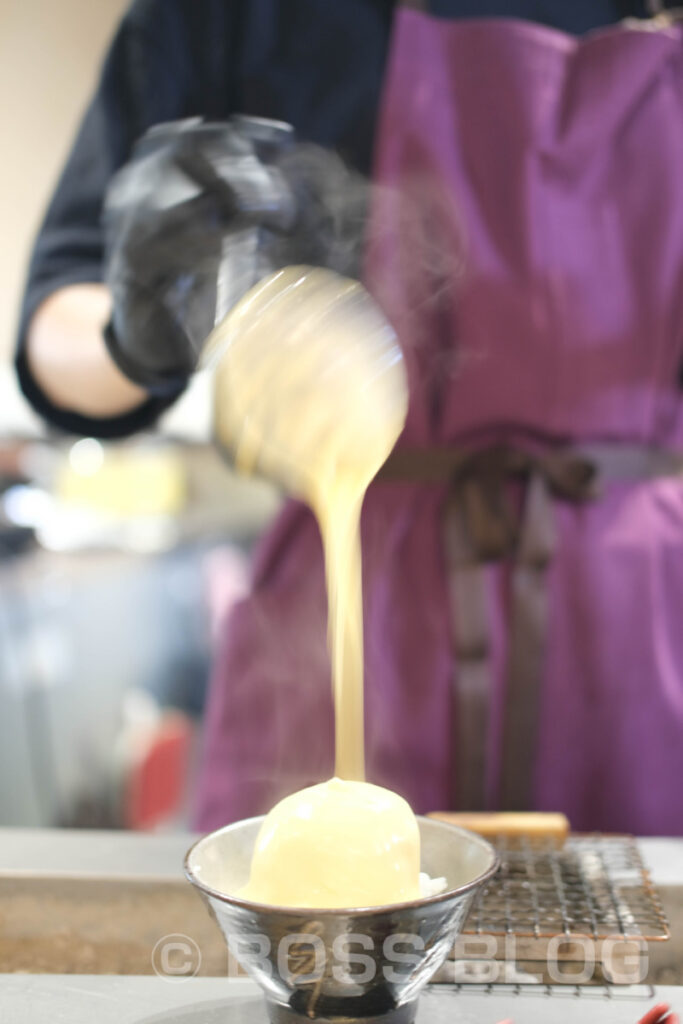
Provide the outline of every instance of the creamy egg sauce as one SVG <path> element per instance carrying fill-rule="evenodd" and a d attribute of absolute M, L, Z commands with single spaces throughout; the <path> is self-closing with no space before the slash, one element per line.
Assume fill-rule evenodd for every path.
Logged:
<path fill-rule="evenodd" d="M 396 794 L 364 782 L 363 620 L 360 517 L 366 489 L 395 445 L 406 419 L 408 392 L 403 360 L 393 331 L 360 284 L 319 268 L 290 267 L 269 277 L 249 292 L 215 331 L 207 351 L 215 364 L 215 418 L 218 441 L 234 452 L 239 468 L 266 472 L 308 503 L 317 516 L 324 548 L 328 603 L 328 626 L 335 713 L 335 778 L 285 798 L 266 817 L 254 851 L 250 882 L 239 895 L 258 902 L 301 907 L 352 907 L 380 905 L 419 897 L 419 829 L 409 805 Z"/>

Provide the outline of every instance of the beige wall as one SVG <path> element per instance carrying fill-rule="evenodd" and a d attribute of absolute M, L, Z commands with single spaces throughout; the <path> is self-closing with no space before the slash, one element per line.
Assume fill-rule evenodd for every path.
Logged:
<path fill-rule="evenodd" d="M 95 82 L 103 52 L 128 0 L 0 0 L 0 128 L 1 132 L 0 191 L 0 358 L 11 350 L 18 303 L 31 241 L 84 107 Z"/>

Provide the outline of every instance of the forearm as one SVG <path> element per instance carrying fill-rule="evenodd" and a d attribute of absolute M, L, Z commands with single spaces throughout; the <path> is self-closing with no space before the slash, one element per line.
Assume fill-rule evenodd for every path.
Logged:
<path fill-rule="evenodd" d="M 39 308 L 31 320 L 27 336 L 27 362 L 35 381 L 49 400 L 58 408 L 94 418 L 107 418 L 127 413 L 143 403 L 148 396 L 146 392 L 126 378 L 111 359 L 104 343 L 102 331 L 110 316 L 111 304 L 108 288 L 99 284 L 79 284 L 62 288 L 49 297 Z"/>

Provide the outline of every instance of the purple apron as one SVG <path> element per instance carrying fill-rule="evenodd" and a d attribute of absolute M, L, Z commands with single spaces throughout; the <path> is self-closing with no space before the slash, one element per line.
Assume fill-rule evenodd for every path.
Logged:
<path fill-rule="evenodd" d="M 399 472 L 372 485 L 364 506 L 362 527 L 366 649 L 367 778 L 403 793 L 418 813 L 460 805 L 564 810 L 575 828 L 683 835 L 683 476 L 683 408 L 677 374 L 683 361 L 683 35 L 679 27 L 650 33 L 613 27 L 580 39 L 519 20 L 447 21 L 405 9 L 396 16 L 376 151 L 376 179 L 385 185 L 373 213 L 366 279 L 399 331 L 410 376 L 411 403 L 401 451 L 442 452 L 442 470 Z M 257 554 L 252 594 L 232 613 L 218 655 L 210 696 L 197 822 L 204 829 L 267 810 L 281 796 L 333 772 L 332 715 L 321 544 L 314 518 L 302 505 L 289 504 Z M 499 533 L 492 548 L 476 534 L 482 520 Z M 420 195 L 420 217 L 410 214 L 409 195 Z"/>

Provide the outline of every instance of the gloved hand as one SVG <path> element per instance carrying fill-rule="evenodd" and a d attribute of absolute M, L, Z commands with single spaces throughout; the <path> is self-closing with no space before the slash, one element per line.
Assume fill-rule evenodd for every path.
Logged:
<path fill-rule="evenodd" d="M 120 369 L 133 381 L 156 393 L 172 393 L 181 388 L 195 368 L 208 334 L 238 300 L 257 280 L 288 264 L 322 265 L 347 276 L 358 276 L 368 194 L 366 179 L 351 171 L 337 155 L 316 145 L 296 144 L 292 127 L 284 123 L 237 116 L 226 123 L 176 122 L 154 128 L 137 145 L 131 162 L 114 178 L 104 206 L 107 242 L 107 281 L 113 296 L 113 317 L 104 335 L 110 352 Z"/>
<path fill-rule="evenodd" d="M 278 260 L 286 257 L 286 236 L 296 220 L 293 191 L 273 162 L 291 144 L 293 133 L 288 124 L 236 117 L 227 123 L 176 122 L 154 128 L 138 143 L 131 161 L 113 180 L 105 202 L 105 228 L 107 243 L 106 279 L 113 297 L 113 314 L 104 336 L 114 361 L 130 379 L 156 393 L 179 391 L 195 368 L 201 349 L 213 326 L 257 279 L 275 268 L 268 255 L 268 247 L 279 235 Z"/>

